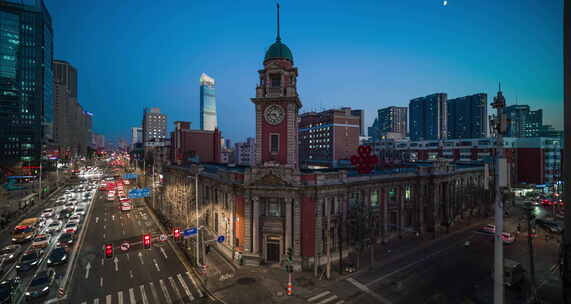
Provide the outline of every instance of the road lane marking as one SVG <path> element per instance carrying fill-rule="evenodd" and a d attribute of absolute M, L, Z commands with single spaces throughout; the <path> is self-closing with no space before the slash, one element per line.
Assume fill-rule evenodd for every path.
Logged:
<path fill-rule="evenodd" d="M 125 231 L 124 228 L 122 232 L 123 234 L 124 235 L 125 235 Z"/>
<path fill-rule="evenodd" d="M 111 294 L 110 294 L 106 296 L 106 304 L 111 304 L 112 302 L 112 298 Z"/>
<path fill-rule="evenodd" d="M 171 299 L 168 291 L 165 284 L 164 283 L 162 279 L 160 281 L 159 279 L 160 286 L 162 290 L 164 295 L 167 302 L 167 303 L 172 304 L 172 300 Z"/>
<path fill-rule="evenodd" d="M 96 223 L 98 223 L 99 217 L 96 217 L 95 220 Z"/>
<path fill-rule="evenodd" d="M 106 238 L 106 234 L 104 232 L 103 237 L 104 240 Z"/>
<path fill-rule="evenodd" d="M 156 290 L 154 286 L 154 283 L 152 282 L 149 283 L 151 291 L 154 301 L 154 303 L 160 303 Z"/>
<path fill-rule="evenodd" d="M 115 257 L 114 260 L 115 267 L 115 271 L 118 271 L 118 263 L 119 261 L 117 257 Z"/>
<path fill-rule="evenodd" d="M 365 285 L 357 281 L 351 277 L 346 280 L 351 283 L 356 287 L 370 295 L 381 302 L 381 303 L 392 304 L 392 302 L 375 292 L 370 289 Z"/>
<path fill-rule="evenodd" d="M 186 272 L 187 275 L 192 282 L 195 287 L 196 287 L 196 291 L 198 292 L 200 297 L 202 298 L 203 296 L 203 294 L 200 288 L 199 289 L 199 285 L 197 285 L 194 279 L 189 272 Z"/>
<path fill-rule="evenodd" d="M 158 272 L 159 270 L 160 272 L 160 269 L 156 260 L 157 259 L 153 259 L 155 266 Z"/>
<path fill-rule="evenodd" d="M 325 299 L 317 303 L 318 304 L 325 304 L 333 301 L 337 299 L 338 298 L 337 295 L 333 294 L 332 296 Z"/>
<path fill-rule="evenodd" d="M 106 229 L 106 225 L 105 226 L 104 224 L 103 229 Z"/>
<path fill-rule="evenodd" d="M 166 259 L 167 259 L 167 255 L 163 247 L 160 247 L 160 250 L 161 252 L 165 258 Z"/>
<path fill-rule="evenodd" d="M 145 290 L 144 285 L 140 285 L 140 290 L 143 303 L 143 304 L 147 304 L 150 302 L 148 302 Z"/>
<path fill-rule="evenodd" d="M 123 304 L 123 293 L 124 292 L 120 291 L 117 293 L 118 299 L 118 304 Z"/>
<path fill-rule="evenodd" d="M 129 270 L 130 278 L 134 278 L 132 270 Z"/>
<path fill-rule="evenodd" d="M 310 302 L 314 301 L 331 293 L 329 292 L 331 291 L 325 291 L 321 293 L 312 297 L 308 298 L 307 301 Z"/>
<path fill-rule="evenodd" d="M 191 293 L 188 287 L 184 281 L 181 274 L 177 274 L 177 277 L 184 290 L 190 301 L 193 301 L 194 299 L 194 298 Z"/>
<path fill-rule="evenodd" d="M 182 296 L 174 280 L 170 275 L 168 278 L 170 282 L 172 287 L 175 291 L 176 295 L 177 295 L 176 300 L 178 300 L 182 299 Z"/>
<path fill-rule="evenodd" d="M 103 285 L 103 277 L 100 277 L 100 287 L 104 286 Z"/>
<path fill-rule="evenodd" d="M 129 292 L 130 302 L 132 304 L 136 304 L 135 296 L 134 293 L 133 288 L 129 288 Z"/>
<path fill-rule="evenodd" d="M 101 260 L 101 264 L 103 267 L 104 264 L 104 260 L 106 259 L 102 258 Z"/>
<path fill-rule="evenodd" d="M 99 304 L 99 299 L 98 298 L 94 299 L 94 303 L 93 301 L 94 304 Z"/>

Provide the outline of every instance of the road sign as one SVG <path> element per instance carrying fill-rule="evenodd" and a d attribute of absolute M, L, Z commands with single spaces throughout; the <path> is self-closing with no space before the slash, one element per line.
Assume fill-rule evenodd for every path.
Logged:
<path fill-rule="evenodd" d="M 123 242 L 120 247 L 121 251 L 123 251 L 124 252 L 129 250 L 130 246 L 131 245 L 127 242 Z"/>
<path fill-rule="evenodd" d="M 167 240 L 168 238 L 166 234 L 161 234 L 159 238 L 159 240 L 163 242 Z"/>
<path fill-rule="evenodd" d="M 222 243 L 224 242 L 225 238 L 223 235 L 221 235 L 217 238 L 217 242 Z"/>
<path fill-rule="evenodd" d="M 194 227 L 192 228 L 188 228 L 183 231 L 183 238 L 186 239 L 187 239 L 194 235 L 198 233 L 198 229 Z"/>

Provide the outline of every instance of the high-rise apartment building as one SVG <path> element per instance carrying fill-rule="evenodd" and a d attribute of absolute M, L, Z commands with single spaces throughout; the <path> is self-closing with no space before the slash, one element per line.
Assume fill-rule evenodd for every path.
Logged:
<path fill-rule="evenodd" d="M 357 110 L 351 110 L 351 115 L 360 117 L 360 136 L 365 136 L 365 110 L 359 109 L 355 109 Z"/>
<path fill-rule="evenodd" d="M 91 145 L 92 118 L 92 114 L 84 109 L 78 101 L 78 94 L 77 85 L 78 74 L 76 68 L 66 61 L 60 60 L 54 60 L 53 64 L 54 68 L 54 90 L 55 94 L 54 103 L 54 141 L 58 148 L 61 154 L 67 157 L 75 155 L 84 155 L 87 151 L 87 147 Z"/>
<path fill-rule="evenodd" d="M 543 125 L 543 113 L 541 109 L 535 111 L 531 111 L 529 105 L 513 105 L 506 107 L 505 111 L 510 122 L 507 135 L 510 137 L 535 137 L 539 136 Z"/>
<path fill-rule="evenodd" d="M 217 128 L 216 100 L 215 89 L 215 80 L 204 73 L 202 73 L 200 79 L 200 129 L 205 130 L 212 131 Z"/>
<path fill-rule="evenodd" d="M 408 117 L 408 107 L 401 107 L 391 106 L 386 108 L 380 109 L 378 111 L 378 117 L 377 117 L 380 136 L 384 135 L 382 134 L 393 133 L 400 134 L 401 138 L 405 138 L 407 133 Z"/>
<path fill-rule="evenodd" d="M 131 148 L 135 148 L 135 145 L 143 142 L 143 129 L 140 127 L 132 127 L 131 130 Z"/>
<path fill-rule="evenodd" d="M 488 136 L 488 124 L 487 101 L 487 94 L 482 93 L 471 95 L 447 100 L 447 124 L 448 137 L 449 139 L 472 138 L 480 138 Z"/>
<path fill-rule="evenodd" d="M 0 1 L 0 157 L 3 163 L 10 164 L 20 161 L 39 161 L 43 145 L 51 146 L 53 139 L 53 34 L 51 17 L 42 0 L 31 3 L 19 1 Z"/>
<path fill-rule="evenodd" d="M 423 97 L 412 99 L 409 104 L 410 118 L 410 122 L 409 126 L 410 130 L 410 136 L 411 140 L 420 140 L 443 139 L 447 138 L 447 93 L 436 93 Z"/>
<path fill-rule="evenodd" d="M 240 142 L 235 144 L 235 161 L 237 165 L 246 166 L 255 166 L 255 152 L 256 154 L 255 138 L 247 138 L 247 142 Z"/>
<path fill-rule="evenodd" d="M 166 139 L 167 131 L 167 115 L 160 113 L 160 108 L 145 108 L 142 126 L 143 142 L 146 147 L 152 141 L 163 141 Z"/>
<path fill-rule="evenodd" d="M 361 116 L 352 114 L 351 108 L 342 108 L 340 109 L 332 109 L 317 113 L 315 112 L 309 112 L 300 115 L 299 130 L 299 155 L 300 163 L 304 166 L 321 166 L 334 167 L 338 165 L 338 161 L 343 160 L 347 160 L 353 155 L 357 153 L 357 149 L 359 145 L 359 137 L 361 133 Z"/>

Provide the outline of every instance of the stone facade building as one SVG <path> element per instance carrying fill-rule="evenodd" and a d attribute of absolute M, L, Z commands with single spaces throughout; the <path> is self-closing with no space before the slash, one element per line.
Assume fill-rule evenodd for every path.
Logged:
<path fill-rule="evenodd" d="M 326 263 L 325 255 L 330 261 L 348 253 L 354 244 L 348 241 L 359 238 L 351 228 L 352 211 L 359 207 L 368 215 L 369 241 L 378 242 L 418 231 L 423 236 L 437 237 L 453 224 L 467 217 L 488 212 L 492 200 L 485 197 L 488 180 L 485 166 L 452 164 L 443 162 L 419 163 L 391 169 L 376 168 L 371 174 L 362 175 L 351 169 L 308 170 L 298 168 L 298 112 L 302 105 L 296 90 L 297 69 L 293 64 L 293 57 L 288 47 L 282 43 L 278 33 L 277 41 L 269 47 L 263 62 L 264 68 L 258 71 L 260 78 L 253 101 L 256 113 L 256 165 L 250 168 L 211 164 L 166 167 L 163 172 L 164 177 L 159 199 L 153 201 L 153 209 L 173 227 L 196 227 L 196 209 L 203 239 L 211 239 L 217 235 L 224 235 L 227 241 L 216 245 L 218 249 L 232 259 L 240 256 L 243 263 L 252 265 L 285 263 L 287 250 L 293 249 L 294 270 L 317 269 L 316 265 Z"/>

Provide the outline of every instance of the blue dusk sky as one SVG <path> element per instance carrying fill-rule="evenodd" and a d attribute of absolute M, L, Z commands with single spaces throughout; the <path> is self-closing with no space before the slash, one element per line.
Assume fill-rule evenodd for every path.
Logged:
<path fill-rule="evenodd" d="M 295 65 L 299 68 L 298 89 L 303 105 L 302 112 L 342 106 L 366 109 L 366 127 L 373 122 L 377 109 L 391 105 L 408 106 L 409 99 L 443 91 L 451 98 L 482 92 L 487 93 L 490 103 L 500 80 L 508 104 L 528 104 L 533 108 L 544 108 L 544 123 L 562 128 L 563 86 L 562 62 L 562 0 L 448 0 L 446 6 L 442 0 L 285 1 L 281 1 L 281 37 L 292 51 Z M 169 130 L 177 119 L 191 121 L 193 128 L 199 128 L 199 76 L 204 72 L 216 79 L 218 121 L 224 137 L 237 141 L 255 135 L 254 107 L 251 102 L 266 49 L 276 40 L 276 1 L 205 1 L 171 0 L 166 1 L 132 0 L 112 1 L 44 0 L 54 21 L 54 58 L 68 61 L 78 69 L 80 102 L 86 110 L 94 113 L 94 131 L 113 138 L 128 138 L 130 127 L 140 126 L 144 107 L 159 107 L 168 117 Z"/>

